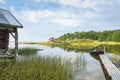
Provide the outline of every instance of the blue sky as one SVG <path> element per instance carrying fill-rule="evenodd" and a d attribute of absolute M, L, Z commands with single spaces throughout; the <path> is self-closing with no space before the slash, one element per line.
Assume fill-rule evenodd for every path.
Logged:
<path fill-rule="evenodd" d="M 58 37 L 63 34 L 66 33 L 70 32 L 83 31 L 87 31 L 92 30 L 96 31 L 111 30 L 120 29 L 120 1 L 118 0 L 0 0 L 0 8 L 6 9 L 11 11 L 12 14 L 22 23 L 24 27 L 23 29 L 19 29 L 19 41 L 46 41 L 51 37 Z"/>

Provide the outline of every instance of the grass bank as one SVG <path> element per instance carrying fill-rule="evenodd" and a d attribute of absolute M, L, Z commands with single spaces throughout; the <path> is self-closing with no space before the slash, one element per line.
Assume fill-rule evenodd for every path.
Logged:
<path fill-rule="evenodd" d="M 77 40 L 72 40 L 62 41 L 48 42 L 23 42 L 23 44 L 37 44 L 49 46 L 56 47 L 65 47 L 69 48 L 82 49 L 87 49 L 88 47 L 88 49 L 91 48 L 92 48 L 99 45 L 120 45 L 120 42 L 116 42 L 110 41 L 109 42 L 105 41 L 98 41 L 86 39 L 81 39 Z"/>
<path fill-rule="evenodd" d="M 49 46 L 54 47 L 63 47 L 72 48 L 79 49 L 90 48 L 94 47 L 98 45 L 97 42 L 97 41 L 90 40 L 86 39 L 81 39 L 79 40 L 72 40 L 62 41 L 56 42 L 58 41 L 52 42 L 23 42 L 23 44 L 36 44 Z"/>

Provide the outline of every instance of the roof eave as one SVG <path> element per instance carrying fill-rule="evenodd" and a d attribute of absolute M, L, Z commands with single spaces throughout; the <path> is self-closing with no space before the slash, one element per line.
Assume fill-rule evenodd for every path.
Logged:
<path fill-rule="evenodd" d="M 0 27 L 4 27 L 8 28 L 6 27 L 13 28 L 23 28 L 22 24 L 21 26 L 16 25 L 6 24 L 0 23 Z"/>

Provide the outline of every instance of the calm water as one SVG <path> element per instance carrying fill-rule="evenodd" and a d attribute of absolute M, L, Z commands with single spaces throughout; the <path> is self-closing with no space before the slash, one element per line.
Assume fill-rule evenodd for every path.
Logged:
<path fill-rule="evenodd" d="M 69 76 L 69 70 L 68 73 L 68 80 L 105 80 L 105 77 L 101 67 L 101 65 L 99 61 L 99 60 L 96 59 L 89 54 L 90 48 L 89 50 L 87 49 L 88 50 L 83 49 L 85 50 L 75 49 L 77 50 L 73 49 L 63 49 L 58 47 L 54 47 L 54 48 L 48 46 L 34 45 L 25 45 L 21 44 L 20 46 L 19 44 L 19 48 L 26 47 L 32 47 L 40 49 L 43 49 L 43 51 L 37 51 L 39 52 L 35 55 L 40 56 L 53 57 L 60 57 L 64 60 L 72 62 L 71 63 L 71 65 L 70 70 L 74 70 L 74 73 L 72 77 Z M 120 46 L 106 46 L 106 53 L 107 55 L 114 64 L 119 68 L 120 68 Z M 103 48 L 104 47 L 100 46 L 97 48 L 102 50 Z M 17 58 L 21 58 L 20 56 Z"/>

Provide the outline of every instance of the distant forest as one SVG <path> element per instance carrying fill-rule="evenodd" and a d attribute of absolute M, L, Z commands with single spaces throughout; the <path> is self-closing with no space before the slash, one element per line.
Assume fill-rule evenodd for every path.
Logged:
<path fill-rule="evenodd" d="M 80 32 L 68 33 L 65 34 L 60 36 L 60 39 L 63 40 L 68 40 L 81 39 L 89 39 L 93 40 L 106 41 L 115 41 L 120 42 L 120 30 L 105 30 L 107 31 L 99 32 L 101 31 L 97 32 L 95 31 L 91 31 L 83 32 L 85 31 Z"/>

